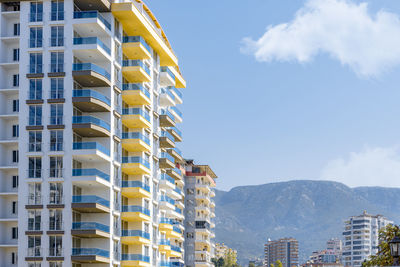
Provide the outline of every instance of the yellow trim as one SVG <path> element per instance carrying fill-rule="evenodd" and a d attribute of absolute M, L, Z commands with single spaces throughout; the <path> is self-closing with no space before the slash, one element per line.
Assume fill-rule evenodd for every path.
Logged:
<path fill-rule="evenodd" d="M 151 101 L 142 91 L 138 90 L 123 90 L 122 93 L 122 98 L 124 101 L 125 102 L 130 105 L 150 105 L 151 103 Z"/>
<path fill-rule="evenodd" d="M 142 140 L 140 139 L 123 139 L 122 142 L 122 147 L 126 150 L 132 152 L 141 152 L 150 151 L 151 149 L 151 147 Z"/>
<path fill-rule="evenodd" d="M 149 74 L 140 66 L 126 66 L 122 67 L 122 73 L 125 78 L 131 83 L 150 82 L 151 80 L 151 78 Z"/>
<path fill-rule="evenodd" d="M 136 187 L 131 187 L 127 188 L 126 187 L 122 188 L 122 195 L 129 198 L 149 198 L 151 197 L 151 193 L 147 191 L 142 188 Z"/>
<path fill-rule="evenodd" d="M 121 261 L 121 266 L 126 267 L 149 267 L 151 266 L 150 263 L 145 262 L 141 261 Z"/>
<path fill-rule="evenodd" d="M 148 239 L 142 237 L 136 236 L 129 237 L 123 236 L 125 237 L 121 237 L 121 243 L 131 245 L 147 245 L 151 243 L 152 242 Z"/>
<path fill-rule="evenodd" d="M 130 42 L 126 43 L 123 43 L 122 46 L 123 53 L 130 59 L 147 59 L 151 58 L 151 55 L 144 45 L 139 42 Z"/>
<path fill-rule="evenodd" d="M 131 221 L 151 221 L 151 220 L 150 216 L 147 215 L 140 212 L 122 212 L 121 214 L 121 218 L 122 220 Z"/>
<path fill-rule="evenodd" d="M 159 226 L 159 231 L 172 231 L 173 227 L 172 225 L 163 223 L 160 223 Z"/>
<path fill-rule="evenodd" d="M 186 82 L 184 78 L 183 78 L 181 74 L 176 68 L 172 67 L 170 67 L 171 72 L 175 75 L 175 87 L 178 88 L 186 88 Z"/>
<path fill-rule="evenodd" d="M 151 123 L 144 118 L 143 116 L 136 114 L 129 115 L 129 114 L 127 115 L 122 115 L 122 122 L 126 127 L 131 128 L 149 128 L 151 127 Z"/>
<path fill-rule="evenodd" d="M 147 174 L 150 175 L 151 173 L 150 169 L 139 163 L 123 163 L 122 166 L 122 172 L 123 172 L 130 175 L 143 175 Z"/>

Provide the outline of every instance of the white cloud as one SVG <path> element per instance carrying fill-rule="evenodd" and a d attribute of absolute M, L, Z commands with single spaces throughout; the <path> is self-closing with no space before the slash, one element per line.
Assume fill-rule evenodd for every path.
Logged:
<path fill-rule="evenodd" d="M 268 27 L 264 35 L 258 41 L 246 37 L 243 41 L 242 52 L 254 55 L 257 61 L 263 62 L 280 61 L 297 61 L 301 63 L 309 62 L 319 53 L 325 53 L 340 61 L 343 65 L 347 65 L 359 75 L 368 76 L 376 76 L 400 64 L 400 20 L 398 15 L 382 10 L 373 15 L 368 13 L 368 7 L 367 3 L 356 4 L 346 0 L 309 0 L 296 14 L 294 19 L 290 22 Z"/>
<path fill-rule="evenodd" d="M 400 151 L 398 147 L 394 148 L 383 148 L 379 147 L 371 148 L 367 147 L 363 151 L 350 153 L 349 157 L 345 159 L 341 158 L 330 161 L 321 173 L 321 178 L 325 180 L 331 180 L 341 182 L 351 187 L 358 186 L 375 186 L 396 187 L 400 187 Z"/>

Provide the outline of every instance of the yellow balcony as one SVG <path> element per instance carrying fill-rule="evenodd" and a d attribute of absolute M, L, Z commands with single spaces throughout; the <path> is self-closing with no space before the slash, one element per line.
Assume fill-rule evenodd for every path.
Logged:
<path fill-rule="evenodd" d="M 156 18 L 147 7 L 143 3 L 143 12 L 146 12 L 148 17 L 152 19 L 157 28 L 154 27 L 136 7 L 132 2 L 128 2 L 124 3 L 112 3 L 112 13 L 121 23 L 126 33 L 130 36 L 142 36 L 147 42 L 157 53 L 160 57 L 160 61 L 161 65 L 170 66 L 176 66 L 178 62 L 177 58 L 174 54 L 167 39 Z"/>
<path fill-rule="evenodd" d="M 169 255 L 171 251 L 170 241 L 166 239 L 161 239 L 163 240 L 160 240 L 158 248 L 161 253 L 167 253 L 165 254 Z"/>
<path fill-rule="evenodd" d="M 132 83 L 150 82 L 151 80 L 150 71 L 149 69 L 142 61 L 138 60 L 123 60 L 123 64 L 122 71 L 124 77 Z"/>
<path fill-rule="evenodd" d="M 146 42 L 141 36 L 124 36 L 123 39 L 122 49 L 124 55 L 131 59 L 147 59 L 151 58 L 150 47 Z"/>
<path fill-rule="evenodd" d="M 173 67 L 171 67 L 170 70 L 174 75 L 175 77 L 175 87 L 178 88 L 186 88 L 186 82 L 184 78 L 182 76 L 180 72 L 177 68 Z"/>
<path fill-rule="evenodd" d="M 141 255 L 137 254 L 122 254 L 121 259 L 121 266 L 126 267 L 150 267 L 150 260 L 148 256 Z"/>
<path fill-rule="evenodd" d="M 150 116 L 148 112 L 142 109 L 138 108 L 124 108 L 122 111 L 122 122 L 126 127 L 131 128 L 149 128 L 151 127 Z"/>
<path fill-rule="evenodd" d="M 150 168 L 149 162 L 140 157 L 123 157 L 122 160 L 122 171 L 127 174 L 134 175 L 143 175 L 147 174 L 149 175 L 151 173 Z"/>
<path fill-rule="evenodd" d="M 139 230 L 122 230 L 121 241 L 123 244 L 134 245 L 147 245 L 151 243 L 150 241 L 150 237 L 149 233 L 144 232 Z"/>
<path fill-rule="evenodd" d="M 150 215 L 150 211 L 147 209 L 140 206 L 136 206 L 132 205 L 134 206 L 123 206 L 122 209 L 121 218 L 122 220 L 131 221 L 149 221 L 151 220 Z"/>
<path fill-rule="evenodd" d="M 129 104 L 130 105 L 149 105 L 151 104 L 150 93 L 146 88 L 139 83 L 127 83 L 122 85 L 122 97 L 125 103 Z"/>
<path fill-rule="evenodd" d="M 122 147 L 126 150 L 132 152 L 143 152 L 150 151 L 151 147 L 150 146 L 150 142 L 149 138 L 138 132 L 129 132 L 127 133 L 123 133 L 122 136 Z"/>
<path fill-rule="evenodd" d="M 146 185 L 140 181 L 122 181 L 122 195 L 129 198 L 149 198 L 151 197 L 150 188 L 148 185 Z"/>

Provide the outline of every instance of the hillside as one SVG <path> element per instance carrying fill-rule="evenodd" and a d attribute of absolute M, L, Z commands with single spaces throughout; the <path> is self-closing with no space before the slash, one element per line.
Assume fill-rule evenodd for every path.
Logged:
<path fill-rule="evenodd" d="M 216 242 L 223 242 L 239 251 L 239 260 L 246 263 L 249 258 L 262 257 L 263 251 L 263 245 L 268 238 L 293 237 L 299 240 L 301 261 L 305 260 L 313 250 L 324 249 L 326 240 L 332 237 L 341 237 L 343 221 L 352 215 L 359 215 L 365 210 L 373 214 L 377 213 L 382 214 L 396 222 L 400 222 L 400 189 L 389 188 L 369 187 L 350 188 L 341 183 L 325 181 L 292 181 L 253 186 L 242 186 L 234 188 L 228 192 L 216 190 Z"/>

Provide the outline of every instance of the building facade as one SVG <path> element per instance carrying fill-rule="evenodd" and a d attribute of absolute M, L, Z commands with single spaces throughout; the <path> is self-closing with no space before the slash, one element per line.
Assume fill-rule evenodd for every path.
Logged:
<path fill-rule="evenodd" d="M 266 267 L 270 267 L 272 263 L 275 265 L 276 261 L 280 261 L 284 267 L 293 267 L 298 266 L 299 262 L 298 257 L 298 241 L 293 238 L 284 238 L 272 241 L 268 241 L 264 248 L 265 256 L 265 260 L 264 262 Z"/>
<path fill-rule="evenodd" d="M 213 199 L 215 196 L 213 189 L 216 185 L 215 180 L 217 177 L 208 165 L 198 165 L 194 164 L 193 160 L 186 160 L 184 165 L 185 171 L 185 229 L 186 233 L 185 238 L 185 263 L 187 267 L 209 267 L 214 266 L 211 260 L 214 256 L 215 246 L 213 239 L 215 236 L 214 231 L 215 225 L 213 219 L 215 216 L 215 203 Z"/>
<path fill-rule="evenodd" d="M 185 82 L 179 70 L 178 61 L 163 30 L 154 15 L 141 0 L 44 0 L 40 1 L 1 1 L 0 6 L 0 104 L 0 203 L 3 207 L 0 212 L 0 266 L 56 267 L 117 266 L 157 266 L 182 265 L 184 257 L 183 242 L 184 179 L 177 163 L 183 159 L 175 143 L 183 140 L 177 126 L 182 120 L 182 114 L 176 106 L 182 103 L 181 88 L 185 88 Z"/>
<path fill-rule="evenodd" d="M 379 230 L 390 224 L 394 223 L 381 215 L 371 215 L 364 211 L 362 215 L 350 217 L 344 224 L 343 240 L 344 244 L 342 256 L 342 261 L 345 266 L 361 266 L 363 261 L 367 259 L 370 255 L 374 255 L 378 252 L 379 238 Z"/>
<path fill-rule="evenodd" d="M 225 262 L 229 262 L 229 264 L 233 264 L 237 263 L 237 251 L 229 247 L 223 243 L 216 243 L 215 246 L 215 257 L 216 259 L 223 258 L 225 259 Z"/>

